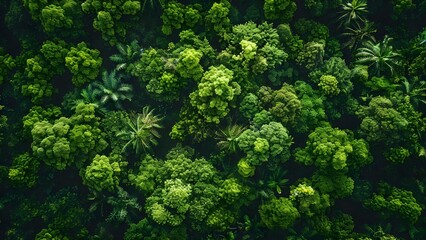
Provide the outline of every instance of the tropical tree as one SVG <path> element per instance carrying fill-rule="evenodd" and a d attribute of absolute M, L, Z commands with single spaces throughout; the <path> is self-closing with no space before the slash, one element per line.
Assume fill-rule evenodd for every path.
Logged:
<path fill-rule="evenodd" d="M 133 89 L 131 85 L 122 83 L 121 80 L 123 76 L 119 74 L 117 75 L 115 70 L 109 73 L 105 70 L 102 74 L 102 82 L 97 82 L 93 83 L 95 90 L 93 93 L 95 96 L 100 97 L 100 104 L 105 105 L 111 102 L 117 109 L 122 109 L 121 101 L 126 100 L 131 101 L 132 97 L 132 93 L 131 93 Z"/>
<path fill-rule="evenodd" d="M 158 133 L 157 129 L 162 128 L 160 121 L 164 118 L 153 114 L 154 109 L 151 109 L 147 106 L 145 106 L 142 111 L 143 112 L 130 117 L 128 120 L 128 129 L 120 131 L 117 136 L 127 141 L 122 150 L 123 152 L 131 145 L 138 155 L 142 150 L 147 151 L 153 145 L 158 145 L 156 138 L 160 138 L 160 134 Z"/>
<path fill-rule="evenodd" d="M 138 45 L 138 41 L 134 39 L 129 45 L 125 45 L 121 43 L 117 43 L 116 47 L 118 51 L 118 53 L 114 54 L 109 57 L 109 59 L 117 64 L 115 68 L 116 71 L 124 71 L 127 73 L 132 73 L 134 69 L 134 63 L 140 58 L 143 51 L 143 49 Z"/>
<path fill-rule="evenodd" d="M 152 0 L 144 0 L 142 5 L 142 9 L 141 12 L 143 12 L 147 3 L 148 1 L 149 3 L 149 4 L 152 10 L 154 7 L 154 2 L 156 1 Z M 166 0 L 158 0 L 158 2 L 162 9 L 163 8 L 164 8 Z"/>
<path fill-rule="evenodd" d="M 226 128 L 222 129 L 218 129 L 215 133 L 215 138 L 218 142 L 217 141 L 217 146 L 222 150 L 226 150 L 233 153 L 237 150 L 238 144 L 237 140 L 241 133 L 245 131 L 247 127 L 236 124 L 229 124 Z"/>
<path fill-rule="evenodd" d="M 405 78 L 403 82 L 402 81 L 402 86 L 404 94 L 408 96 L 412 104 L 417 107 L 421 103 L 426 105 L 426 81 L 422 80 L 419 80 L 416 76 L 411 82 Z"/>
<path fill-rule="evenodd" d="M 360 44 L 366 41 L 375 41 L 374 35 L 373 34 L 377 32 L 377 30 L 372 22 L 366 20 L 366 21 L 359 22 L 355 22 L 352 26 L 346 28 L 344 33 L 342 33 L 342 36 L 347 38 L 348 39 L 343 45 L 343 47 L 347 47 L 352 50 L 357 48 L 359 44 Z"/>
<path fill-rule="evenodd" d="M 366 0 L 351 0 L 351 1 L 344 3 L 341 4 L 341 11 L 339 12 L 340 16 L 338 18 L 340 28 L 342 26 L 348 26 L 353 22 L 363 21 L 367 20 L 362 16 L 368 12 Z"/>
<path fill-rule="evenodd" d="M 366 64 L 370 67 L 373 66 L 377 75 L 380 76 L 383 71 L 389 70 L 393 75 L 394 68 L 398 62 L 398 58 L 402 56 L 393 50 L 393 47 L 389 43 L 392 38 L 386 36 L 382 42 L 376 43 L 372 41 L 368 41 L 364 43 L 364 47 L 359 48 L 355 56 L 357 58 L 356 61 L 357 64 Z"/>

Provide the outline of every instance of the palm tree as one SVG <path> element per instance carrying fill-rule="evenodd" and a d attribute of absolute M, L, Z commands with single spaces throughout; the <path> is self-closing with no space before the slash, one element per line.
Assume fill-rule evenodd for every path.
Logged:
<path fill-rule="evenodd" d="M 215 139 L 218 140 L 217 146 L 222 150 L 226 150 L 232 153 L 236 152 L 238 144 L 237 141 L 239 136 L 245 131 L 247 127 L 238 125 L 236 124 L 230 124 L 224 129 L 219 129 L 219 130 L 215 132 Z"/>
<path fill-rule="evenodd" d="M 109 216 L 106 220 L 107 222 L 112 221 L 116 221 L 121 222 L 125 221 L 129 222 L 130 221 L 129 216 L 129 209 L 134 209 L 140 211 L 142 210 L 142 208 L 139 204 L 136 197 L 131 197 L 123 188 L 119 187 L 118 188 L 117 197 L 108 197 L 107 202 L 108 203 L 113 207 L 112 211 Z"/>
<path fill-rule="evenodd" d="M 375 43 L 372 41 L 367 41 L 364 45 L 364 47 L 359 48 L 355 56 L 357 58 L 356 63 L 359 64 L 367 64 L 369 67 L 372 66 L 374 67 L 378 76 L 380 76 L 381 72 L 386 69 L 390 70 L 391 74 L 393 74 L 394 66 L 396 66 L 401 55 L 393 51 L 393 47 L 389 45 L 391 38 L 385 36 L 384 40 L 379 43 Z"/>
<path fill-rule="evenodd" d="M 340 22 L 339 26 L 348 26 L 353 22 L 364 21 L 366 20 L 363 15 L 367 13 L 368 13 L 367 4 L 366 0 L 351 0 L 351 1 L 341 4 L 341 6 L 342 10 L 339 12 L 340 16 L 338 19 L 339 23 Z"/>
<path fill-rule="evenodd" d="M 118 53 L 114 54 L 109 57 L 109 59 L 117 64 L 115 68 L 116 71 L 120 71 L 124 70 L 127 73 L 131 73 L 134 69 L 134 63 L 140 58 L 143 51 L 143 50 L 138 44 L 138 42 L 139 41 L 135 40 L 130 43 L 130 45 L 125 45 L 119 42 L 116 46 Z"/>
<path fill-rule="evenodd" d="M 406 79 L 402 82 L 403 91 L 405 95 L 409 97 L 411 103 L 416 107 L 421 103 L 426 105 L 426 81 L 420 80 L 416 77 L 415 79 L 414 77 L 411 83 Z"/>
<path fill-rule="evenodd" d="M 105 105 L 112 102 L 117 109 L 122 109 L 121 101 L 126 100 L 131 101 L 132 97 L 132 91 L 133 89 L 131 85 L 127 84 L 121 83 L 122 75 L 117 75 L 115 70 L 110 73 L 109 75 L 107 71 L 102 72 L 102 82 L 97 82 L 93 83 L 95 90 L 93 94 L 98 97 L 100 97 L 100 104 Z"/>
<path fill-rule="evenodd" d="M 157 129 L 162 128 L 160 122 L 163 118 L 158 115 L 154 115 L 153 110 L 147 106 L 143 108 L 142 113 L 132 116 L 128 121 L 128 129 L 122 131 L 117 134 L 117 138 L 118 136 L 127 142 L 122 149 L 123 153 L 131 144 L 138 155 L 142 149 L 146 152 L 152 145 L 158 145 L 156 138 L 160 138 L 160 134 L 158 133 Z"/>
<path fill-rule="evenodd" d="M 343 36 L 348 38 L 348 39 L 343 45 L 343 47 L 347 47 L 352 50 L 352 49 L 356 49 L 360 43 L 362 43 L 366 41 L 375 41 L 375 39 L 373 35 L 377 30 L 372 22 L 370 22 L 366 20 L 367 21 L 359 22 L 355 22 L 351 27 L 347 27 L 345 32 L 341 35 Z"/>

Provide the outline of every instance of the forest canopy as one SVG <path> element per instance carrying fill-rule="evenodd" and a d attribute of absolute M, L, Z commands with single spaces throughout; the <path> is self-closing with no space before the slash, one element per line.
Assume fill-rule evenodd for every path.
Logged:
<path fill-rule="evenodd" d="M 183 239 L 288 239 L 292 240 L 325 239 L 383 240 L 388 239 L 426 239 L 426 0 L 420 0 L 252 0 L 242 1 L 220 0 L 0 0 L 0 156 L 0 239 L 73 239 L 80 240 L 117 239 L 133 240 L 148 239 L 178 240 Z"/>

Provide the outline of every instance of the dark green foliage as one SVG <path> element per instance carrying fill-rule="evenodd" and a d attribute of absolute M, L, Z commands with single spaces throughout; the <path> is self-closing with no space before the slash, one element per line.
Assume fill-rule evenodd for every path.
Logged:
<path fill-rule="evenodd" d="M 417 202 L 410 191 L 394 187 L 387 184 L 383 184 L 379 186 L 379 190 L 377 194 L 373 194 L 373 197 L 365 202 L 366 206 L 376 211 L 382 212 L 384 217 L 387 218 L 395 216 L 400 218 L 405 221 L 409 224 L 414 224 L 418 219 L 423 209 Z"/>
<path fill-rule="evenodd" d="M 399 239 L 426 239 L 426 167 L 426 77 L 426 0 L 303 0 L 191 1 L 169 0 L 0 0 L 0 239 L 151 240 L 287 239 L 291 240 L 324 239 L 394 240 Z"/>

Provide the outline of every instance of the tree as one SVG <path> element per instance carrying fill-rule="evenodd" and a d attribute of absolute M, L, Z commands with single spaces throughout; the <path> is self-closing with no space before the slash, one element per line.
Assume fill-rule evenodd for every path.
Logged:
<path fill-rule="evenodd" d="M 215 131 L 215 138 L 218 142 L 217 143 L 217 147 L 218 145 L 219 149 L 228 151 L 228 152 L 232 153 L 236 152 L 238 145 L 238 138 L 246 129 L 246 127 L 235 124 L 229 124 L 228 126 L 223 129 L 218 128 L 220 129 L 217 131 Z"/>
<path fill-rule="evenodd" d="M 382 42 L 378 43 L 375 43 L 371 41 L 367 41 L 364 45 L 364 47 L 358 48 L 355 57 L 357 58 L 356 63 L 359 64 L 366 64 L 370 67 L 373 66 L 375 73 L 378 77 L 387 70 L 392 74 L 394 73 L 394 67 L 398 65 L 398 60 L 401 56 L 400 54 L 394 51 L 392 46 L 389 45 L 391 38 L 386 35 Z"/>
<path fill-rule="evenodd" d="M 283 22 L 289 22 L 293 17 L 294 12 L 296 11 L 297 7 L 295 2 L 291 0 L 266 0 L 264 4 L 264 10 L 266 19 L 271 20 L 280 20 Z"/>
<path fill-rule="evenodd" d="M 88 48 L 86 43 L 82 42 L 75 47 L 71 47 L 65 58 L 65 63 L 67 67 L 73 74 L 72 82 L 75 86 L 80 87 L 88 81 L 96 79 L 99 73 L 100 68 L 102 64 L 102 60 L 99 50 L 93 49 Z"/>
<path fill-rule="evenodd" d="M 233 81 L 233 72 L 222 65 L 218 67 L 211 66 L 204 74 L 201 81 L 198 85 L 198 89 L 189 95 L 191 105 L 198 110 L 199 114 L 205 118 L 206 122 L 211 122 L 217 124 L 219 123 L 221 119 L 227 115 L 229 111 L 229 106 L 234 99 L 239 95 L 241 90 L 239 84 Z"/>
<path fill-rule="evenodd" d="M 292 226 L 296 220 L 300 217 L 300 214 L 289 199 L 281 197 L 277 199 L 273 199 L 267 202 L 259 207 L 259 213 L 262 221 L 267 227 L 271 229 L 275 228 L 286 229 Z"/>
<path fill-rule="evenodd" d="M 367 4 L 368 3 L 364 0 L 352 0 L 345 3 L 341 4 L 341 10 L 339 13 L 338 21 L 340 22 L 340 26 L 342 26 L 346 27 L 350 25 L 354 22 L 359 22 L 359 21 L 363 22 L 366 20 L 363 15 L 367 13 L 368 13 Z"/>
<path fill-rule="evenodd" d="M 121 74 L 117 74 L 115 70 L 109 73 L 105 70 L 102 74 L 102 82 L 94 82 L 93 85 L 95 89 L 93 94 L 100 97 L 100 104 L 104 105 L 113 104 L 114 107 L 118 109 L 122 109 L 121 101 L 127 100 L 131 101 L 132 97 L 132 91 L 133 89 L 131 85 L 127 84 L 121 83 L 122 76 Z"/>
<path fill-rule="evenodd" d="M 83 179 L 85 184 L 91 189 L 98 192 L 104 191 L 108 191 L 113 192 L 118 185 L 119 180 L 117 176 L 118 172 L 120 172 L 120 168 L 117 162 L 111 162 L 107 156 L 101 155 L 96 155 L 93 159 L 92 163 L 85 169 L 84 177 Z"/>
<path fill-rule="evenodd" d="M 117 43 L 116 47 L 118 51 L 118 53 L 114 54 L 109 57 L 109 59 L 117 64 L 115 68 L 115 71 L 123 71 L 127 73 L 128 74 L 134 75 L 136 61 L 140 59 L 143 49 L 138 45 L 138 41 L 137 40 L 133 40 L 130 44 L 126 45 L 121 43 Z"/>
<path fill-rule="evenodd" d="M 156 129 L 161 128 L 160 122 L 163 118 L 158 115 L 154 115 L 154 109 L 150 109 L 147 105 L 142 109 L 142 113 L 135 114 L 128 119 L 127 125 L 127 129 L 117 133 L 117 137 L 119 137 L 128 142 L 123 146 L 122 151 L 125 151 L 131 144 L 134 151 L 138 154 L 142 150 L 146 152 L 151 148 L 151 145 L 158 145 L 156 138 L 160 138 L 160 135 Z"/>

